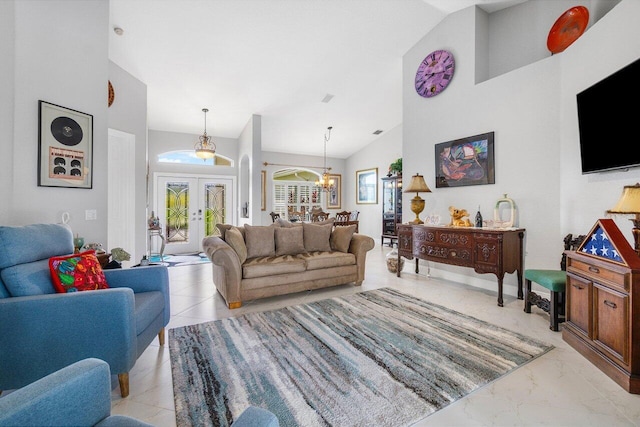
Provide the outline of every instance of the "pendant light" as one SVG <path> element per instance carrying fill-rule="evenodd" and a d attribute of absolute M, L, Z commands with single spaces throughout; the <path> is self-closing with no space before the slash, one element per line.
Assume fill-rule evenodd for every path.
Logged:
<path fill-rule="evenodd" d="M 326 163 L 327 156 L 326 155 L 326 145 L 330 138 L 330 135 L 332 128 L 331 126 L 327 128 L 329 133 L 325 133 L 324 138 L 324 164 L 323 173 L 320 179 L 315 182 L 315 185 L 320 188 L 321 191 L 327 192 L 333 189 L 334 184 L 334 180 L 330 179 Z"/>
<path fill-rule="evenodd" d="M 208 159 L 212 159 L 215 154 L 216 146 L 211 136 L 208 136 L 206 130 L 206 114 L 209 110 L 206 108 L 201 109 L 205 113 L 204 126 L 204 133 L 199 137 L 199 141 L 194 146 L 196 156 L 206 161 Z"/>

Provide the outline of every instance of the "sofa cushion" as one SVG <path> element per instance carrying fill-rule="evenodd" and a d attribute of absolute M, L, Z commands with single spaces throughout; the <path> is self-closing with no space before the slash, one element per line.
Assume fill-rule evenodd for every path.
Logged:
<path fill-rule="evenodd" d="M 279 218 L 273 223 L 277 226 L 284 228 L 298 227 L 302 227 L 302 223 L 298 222 L 291 222 L 286 220 L 282 218 Z"/>
<path fill-rule="evenodd" d="M 80 291 L 104 289 L 109 288 L 104 273 L 93 249 L 82 253 L 63 256 L 53 257 L 49 258 L 49 267 L 54 288 L 59 293 L 76 292 Z"/>
<path fill-rule="evenodd" d="M 246 261 L 248 253 L 246 245 L 244 239 L 242 235 L 237 227 L 232 227 L 226 231 L 225 236 L 225 240 L 235 251 L 239 258 L 240 264 L 242 264 Z"/>
<path fill-rule="evenodd" d="M 240 232 L 243 238 L 245 238 L 245 231 L 244 227 L 236 227 L 231 224 L 225 224 L 217 223 L 216 226 L 220 232 L 221 233 L 220 237 L 224 240 L 226 241 L 226 231 L 233 227 L 237 228 Z"/>
<path fill-rule="evenodd" d="M 254 226 L 246 224 L 245 227 L 245 241 L 247 248 L 247 258 L 251 258 L 265 256 L 275 256 L 274 226 Z"/>
<path fill-rule="evenodd" d="M 306 252 L 305 250 L 303 236 L 303 227 L 289 227 L 287 228 L 275 228 L 275 238 L 276 256 L 285 255 L 294 255 Z"/>
<path fill-rule="evenodd" d="M 0 270 L 0 274 L 4 284 L 11 296 L 15 297 L 36 295 L 51 294 L 55 292 L 48 264 L 48 258 L 42 260 L 28 263 L 20 264 Z"/>
<path fill-rule="evenodd" d="M 329 223 L 321 225 L 314 223 L 303 223 L 303 229 L 304 247 L 307 252 L 320 251 L 331 251 L 330 241 L 330 237 L 333 226 L 333 224 Z"/>
<path fill-rule="evenodd" d="M 306 267 L 305 260 L 292 255 L 283 255 L 285 256 L 271 257 L 264 257 L 250 258 L 242 265 L 243 275 L 243 279 L 270 276 L 292 273 L 304 272 Z"/>
<path fill-rule="evenodd" d="M 349 265 L 356 265 L 356 259 L 354 254 L 341 252 L 310 252 L 312 253 L 301 254 L 297 256 L 299 259 L 303 259 L 305 261 L 307 270 L 312 270 L 332 268 Z"/>
<path fill-rule="evenodd" d="M 344 252 L 348 252 L 351 240 L 354 233 L 356 229 L 356 225 L 350 225 L 348 226 L 339 226 L 334 228 L 331 233 L 330 240 L 331 249 L 334 251 Z"/>

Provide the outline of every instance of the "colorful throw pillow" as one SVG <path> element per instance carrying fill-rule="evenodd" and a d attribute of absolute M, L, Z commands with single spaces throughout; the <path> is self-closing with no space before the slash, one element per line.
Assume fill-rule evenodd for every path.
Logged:
<path fill-rule="evenodd" d="M 91 290 L 104 289 L 109 288 L 104 273 L 93 249 L 82 253 L 64 256 L 55 257 L 49 258 L 49 266 L 55 290 L 59 293 L 64 293 Z"/>
<path fill-rule="evenodd" d="M 329 223 L 322 225 L 317 225 L 314 223 L 303 223 L 303 237 L 305 250 L 308 252 L 320 251 L 324 251 L 328 252 L 331 251 L 330 241 L 330 237 L 333 226 L 333 224 Z"/>

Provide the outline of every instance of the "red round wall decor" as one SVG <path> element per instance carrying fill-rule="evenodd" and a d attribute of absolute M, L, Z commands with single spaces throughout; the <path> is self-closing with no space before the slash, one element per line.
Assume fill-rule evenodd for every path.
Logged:
<path fill-rule="evenodd" d="M 564 12 L 555 22 L 550 30 L 547 41 L 547 47 L 552 54 L 559 53 L 563 51 L 582 35 L 586 29 L 589 21 L 589 12 L 587 8 L 583 6 L 575 6 Z"/>

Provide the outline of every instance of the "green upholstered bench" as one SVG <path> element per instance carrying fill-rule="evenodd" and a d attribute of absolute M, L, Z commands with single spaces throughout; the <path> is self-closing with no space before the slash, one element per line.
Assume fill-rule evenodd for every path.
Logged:
<path fill-rule="evenodd" d="M 559 323 L 564 322 L 565 306 L 566 274 L 566 255 L 563 253 L 560 265 L 561 270 L 532 269 L 526 269 L 524 273 L 525 283 L 524 304 L 524 311 L 531 314 L 531 306 L 535 305 L 550 315 L 550 329 L 554 331 L 559 331 Z M 568 234 L 564 239 L 565 250 L 574 250 L 581 244 L 585 237 L 583 235 L 573 238 L 572 234 Z M 543 298 L 532 290 L 532 282 L 536 283 L 550 291 L 550 299 Z"/>

